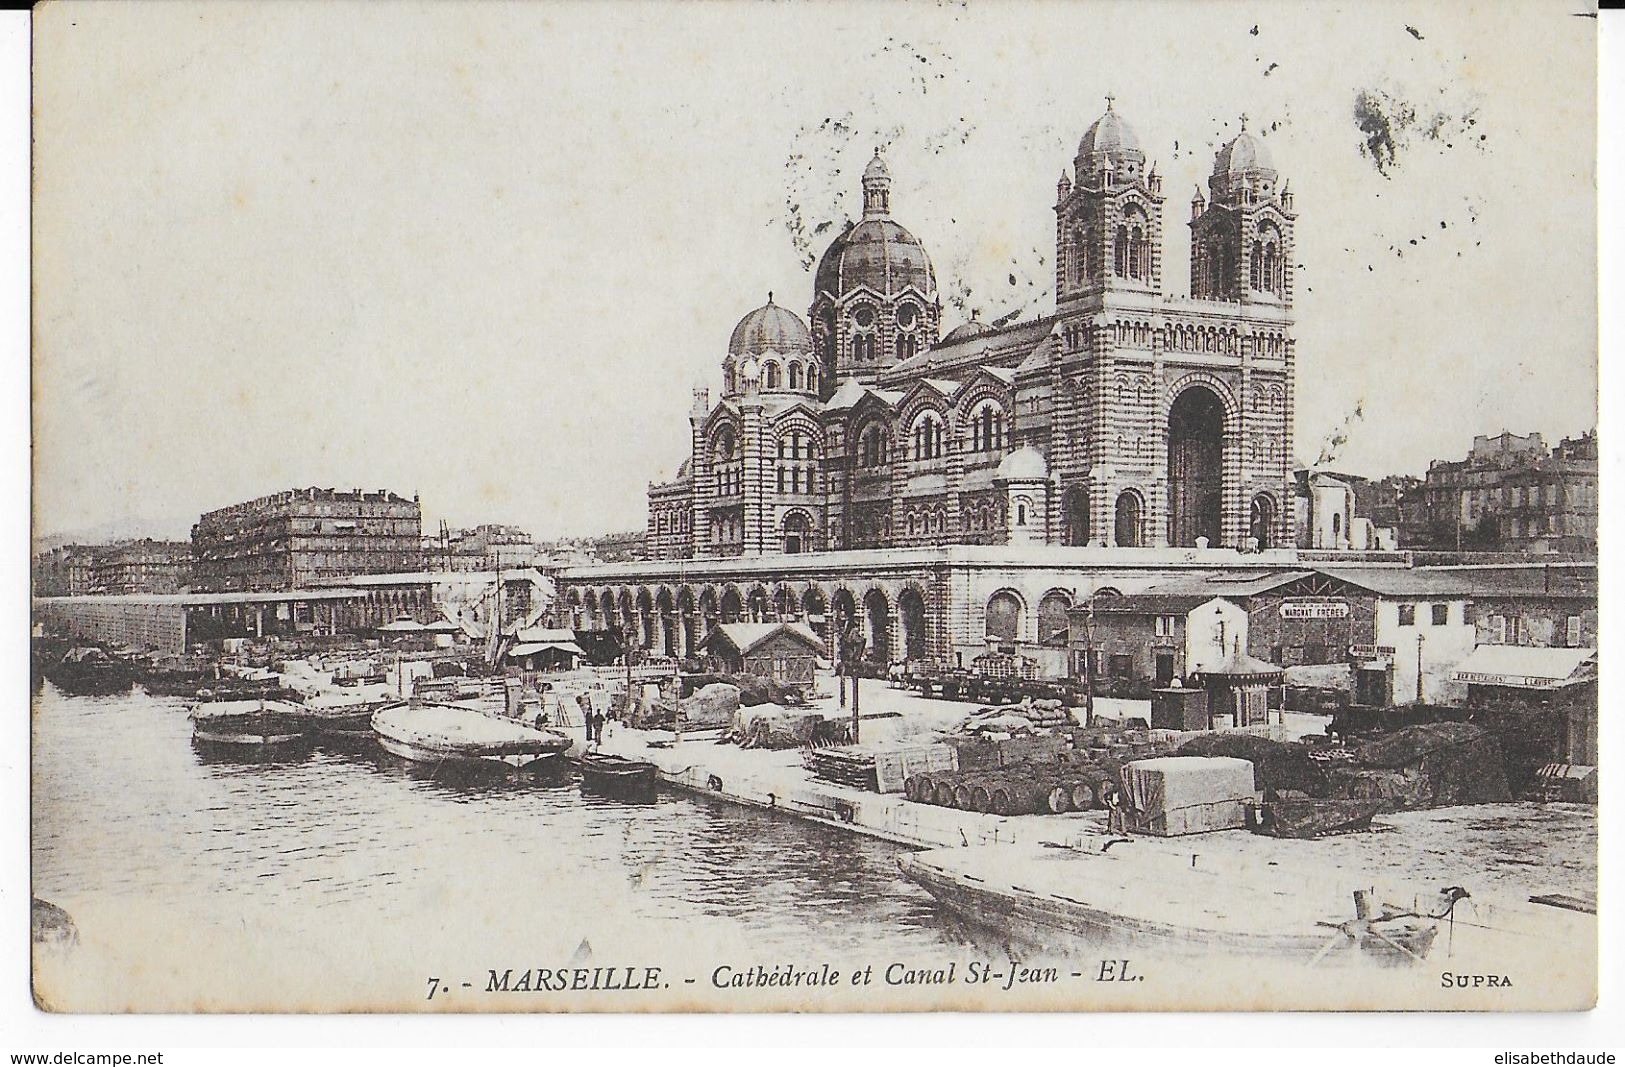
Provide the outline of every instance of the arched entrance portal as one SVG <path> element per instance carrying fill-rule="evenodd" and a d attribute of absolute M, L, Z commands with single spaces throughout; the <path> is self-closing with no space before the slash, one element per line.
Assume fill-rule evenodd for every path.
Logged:
<path fill-rule="evenodd" d="M 884 593 L 877 589 L 872 589 L 864 596 L 864 611 L 867 622 L 866 634 L 868 642 L 866 657 L 881 664 L 890 664 L 890 608 Z"/>
<path fill-rule="evenodd" d="M 1224 407 L 1219 397 L 1205 387 L 1192 387 L 1181 393 L 1170 409 L 1168 439 L 1169 544 L 1184 547 L 1196 545 L 1199 538 L 1205 538 L 1210 548 L 1221 544 Z"/>
<path fill-rule="evenodd" d="M 787 554 L 797 554 L 811 550 L 811 521 L 804 512 L 797 511 L 792 513 L 783 520 L 783 551 Z"/>
<path fill-rule="evenodd" d="M 1249 516 L 1249 534 L 1259 550 L 1274 548 L 1275 509 L 1273 500 L 1267 494 L 1260 494 L 1252 500 Z"/>
<path fill-rule="evenodd" d="M 926 609 L 923 598 L 918 590 L 908 587 L 899 595 L 898 610 L 903 633 L 904 656 L 909 660 L 923 660 L 927 655 Z"/>

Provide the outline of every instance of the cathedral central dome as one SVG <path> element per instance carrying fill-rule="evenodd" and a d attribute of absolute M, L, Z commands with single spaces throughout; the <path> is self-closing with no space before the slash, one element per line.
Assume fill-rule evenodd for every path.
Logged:
<path fill-rule="evenodd" d="M 878 150 L 863 173 L 864 212 L 862 220 L 833 241 L 820 260 L 815 276 L 815 291 L 837 299 L 860 287 L 866 287 L 887 298 L 911 286 L 928 299 L 934 296 L 936 288 L 933 268 L 922 243 L 891 217 L 889 203 L 891 176 Z"/>

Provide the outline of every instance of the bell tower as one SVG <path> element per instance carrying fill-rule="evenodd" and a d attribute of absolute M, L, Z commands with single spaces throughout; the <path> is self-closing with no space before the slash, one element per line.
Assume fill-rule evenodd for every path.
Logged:
<path fill-rule="evenodd" d="M 1154 164 L 1149 166 L 1134 132 L 1115 110 L 1114 97 L 1107 95 L 1107 111 L 1088 129 L 1079 145 L 1071 179 L 1063 172 L 1057 188 L 1056 286 L 1058 310 L 1065 311 L 1085 297 L 1113 289 L 1154 293 L 1161 292 L 1162 201 L 1161 181 Z"/>
<path fill-rule="evenodd" d="M 1245 115 L 1238 135 L 1218 152 L 1208 183 L 1210 197 L 1205 201 L 1199 188 L 1192 198 L 1191 291 L 1194 298 L 1229 302 L 1292 305 L 1294 203 L 1289 184 L 1283 185 L 1262 142 L 1247 132 Z"/>

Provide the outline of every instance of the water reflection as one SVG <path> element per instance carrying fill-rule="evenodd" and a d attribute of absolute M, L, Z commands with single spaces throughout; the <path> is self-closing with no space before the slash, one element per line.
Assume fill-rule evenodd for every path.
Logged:
<path fill-rule="evenodd" d="M 47 684 L 35 701 L 34 891 L 47 899 L 114 896 L 168 902 L 181 909 L 228 903 L 237 917 L 296 909 L 319 926 L 322 912 L 360 906 L 382 919 L 456 926 L 458 916 L 444 913 L 479 890 L 614 899 L 616 908 L 663 925 L 700 917 L 725 920 L 763 951 L 790 949 L 908 954 L 939 949 L 955 940 L 928 896 L 900 876 L 892 846 L 822 827 L 666 790 L 635 800 L 584 788 L 568 766 L 558 762 L 525 772 L 472 773 L 411 763 L 377 750 L 337 751 L 322 746 L 294 761 L 248 763 L 194 752 L 183 702 L 138 692 L 108 697 L 68 697 Z"/>

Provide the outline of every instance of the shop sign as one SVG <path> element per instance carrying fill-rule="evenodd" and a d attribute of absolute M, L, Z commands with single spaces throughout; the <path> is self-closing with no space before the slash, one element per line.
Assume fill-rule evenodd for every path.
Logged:
<path fill-rule="evenodd" d="M 1301 600 L 1287 599 L 1282 602 L 1279 609 L 1280 616 L 1284 619 L 1337 619 L 1349 617 L 1350 611 L 1348 601 Z"/>
<path fill-rule="evenodd" d="M 1350 646 L 1349 651 L 1350 657 L 1357 660 L 1367 660 L 1376 659 L 1378 655 L 1378 649 L 1376 645 L 1355 644 Z"/>
<path fill-rule="evenodd" d="M 1554 679 L 1491 673 L 1467 672 L 1459 671 L 1455 673 L 1454 679 L 1459 682 L 1490 685 L 1498 685 L 1528 688 L 1542 688 L 1549 687 L 1554 683 Z"/>

